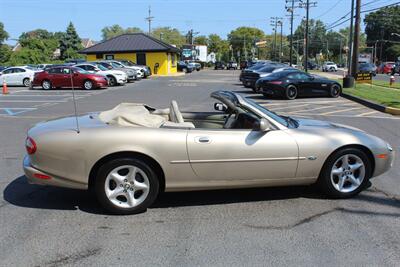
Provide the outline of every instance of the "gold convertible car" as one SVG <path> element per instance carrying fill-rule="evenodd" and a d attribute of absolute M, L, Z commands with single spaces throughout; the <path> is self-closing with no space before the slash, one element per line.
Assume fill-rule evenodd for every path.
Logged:
<path fill-rule="evenodd" d="M 27 153 L 23 165 L 26 176 L 31 183 L 81 189 L 94 189 L 100 203 L 110 212 L 121 214 L 130 214 L 142 212 L 154 202 L 160 192 L 273 186 L 318 184 L 325 193 L 334 198 L 344 198 L 353 196 L 363 190 L 371 177 L 377 176 L 389 170 L 393 163 L 394 153 L 390 145 L 379 138 L 352 127 L 321 121 L 280 116 L 238 94 L 228 91 L 217 91 L 210 95 L 218 101 L 214 104 L 215 112 L 180 112 L 176 101 L 171 102 L 170 108 L 158 109 L 139 103 L 123 103 L 111 110 L 74 117 L 66 117 L 40 123 L 29 129 L 26 141 Z"/>

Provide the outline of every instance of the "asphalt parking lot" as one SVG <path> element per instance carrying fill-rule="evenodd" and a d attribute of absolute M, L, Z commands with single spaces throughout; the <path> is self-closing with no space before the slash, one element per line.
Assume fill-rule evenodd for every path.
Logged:
<path fill-rule="evenodd" d="M 119 265 L 152 266 L 283 266 L 291 265 L 360 266 L 398 266 L 400 261 L 400 170 L 398 157 L 390 171 L 372 180 L 371 187 L 355 198 L 344 200 L 326 199 L 310 187 L 298 187 L 213 191 L 163 194 L 147 212 L 131 216 L 112 216 L 105 213 L 88 192 L 32 185 L 27 183 L 21 167 L 24 154 L 24 142 L 27 128 L 40 121 L 73 114 L 72 91 L 68 90 L 46 91 L 12 87 L 9 95 L 0 96 L 0 196 L 0 266 L 59 266 L 92 265 L 96 266 Z M 400 146 L 400 118 L 373 110 L 343 98 L 302 98 L 291 101 L 276 99 L 266 99 L 241 86 L 238 80 L 239 71 L 221 71 L 206 70 L 179 77 L 155 77 L 125 86 L 93 91 L 75 90 L 78 113 L 109 109 L 122 102 L 140 102 L 159 107 L 168 107 L 172 99 L 177 100 L 181 110 L 213 111 L 213 101 L 208 97 L 211 92 L 221 89 L 237 91 L 276 112 L 292 116 L 322 119 L 353 126 L 385 139 L 398 151 Z"/>

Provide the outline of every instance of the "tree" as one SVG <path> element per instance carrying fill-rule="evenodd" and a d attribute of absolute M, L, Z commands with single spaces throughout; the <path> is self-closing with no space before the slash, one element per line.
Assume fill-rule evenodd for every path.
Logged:
<path fill-rule="evenodd" d="M 232 50 L 232 54 L 236 57 L 238 52 L 240 53 L 241 57 L 247 59 L 254 48 L 256 42 L 263 39 L 265 35 L 263 31 L 257 28 L 253 27 L 239 27 L 231 31 L 228 35 L 228 40 Z"/>
<path fill-rule="evenodd" d="M 4 28 L 4 24 L 0 22 L 0 63 L 3 63 L 8 61 L 9 57 L 10 57 L 11 51 L 10 47 L 7 45 L 3 44 L 4 41 L 8 39 L 9 35 L 8 34 L 5 30 Z"/>
<path fill-rule="evenodd" d="M 105 27 L 101 30 L 102 32 L 102 36 L 103 40 L 107 40 L 116 36 L 126 33 L 138 33 L 143 31 L 140 28 L 136 27 L 129 27 L 125 29 L 120 26 L 121 25 L 115 24 L 114 25 Z"/>
<path fill-rule="evenodd" d="M 208 48 L 209 52 L 211 52 L 215 53 L 218 60 L 221 60 L 228 61 L 230 57 L 229 52 L 229 43 L 227 40 L 223 40 L 219 35 L 215 34 L 210 34 L 208 37 Z"/>
<path fill-rule="evenodd" d="M 9 38 L 9 34 L 5 31 L 4 26 L 4 25 L 1 21 L 0 24 L 0 45 L 2 45 L 4 41 L 8 39 Z"/>
<path fill-rule="evenodd" d="M 63 59 L 72 58 L 76 58 L 81 57 L 78 53 L 78 51 L 82 49 L 81 39 L 79 37 L 72 22 L 70 22 L 68 26 L 65 34 L 61 36 L 60 45 L 60 54 L 61 54 L 60 58 Z"/>
<path fill-rule="evenodd" d="M 396 39 L 390 34 L 395 33 L 400 33 L 400 6 L 392 6 L 390 7 L 382 8 L 374 12 L 368 13 L 365 17 L 364 22 L 366 26 L 365 28 L 365 32 L 367 36 L 367 40 L 366 41 L 368 46 L 374 46 L 377 42 L 378 48 L 378 53 L 379 60 L 383 61 L 390 60 L 395 60 L 399 54 L 393 54 L 398 49 L 389 49 L 397 43 L 391 41 L 394 40 L 400 41 L 400 37 Z M 382 50 L 382 57 L 380 57 L 381 52 Z"/>
<path fill-rule="evenodd" d="M 155 38 L 160 39 L 160 38 L 165 42 L 169 44 L 175 45 L 179 47 L 183 45 L 186 41 L 185 36 L 182 35 L 178 29 L 169 27 L 158 27 L 153 29 L 151 35 Z"/>
<path fill-rule="evenodd" d="M 311 19 L 309 22 L 309 34 L 308 38 L 309 47 L 308 52 L 309 56 L 315 57 L 315 56 L 323 51 L 324 47 L 326 52 L 326 28 L 324 24 L 321 20 L 317 20 Z M 304 47 L 305 29 L 306 25 L 306 21 L 304 18 L 299 26 L 298 26 L 293 35 L 293 39 L 297 42 L 293 45 L 298 45 L 299 50 L 299 54 L 303 55 Z"/>
<path fill-rule="evenodd" d="M 194 38 L 194 44 L 199 45 L 208 45 L 208 40 L 207 36 L 203 35 L 201 35 Z"/>

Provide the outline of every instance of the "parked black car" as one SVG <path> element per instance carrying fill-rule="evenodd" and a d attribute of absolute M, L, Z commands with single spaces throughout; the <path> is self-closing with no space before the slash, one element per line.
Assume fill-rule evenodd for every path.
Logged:
<path fill-rule="evenodd" d="M 275 72 L 264 78 L 259 79 L 256 86 L 260 88 L 262 93 L 265 97 L 278 96 L 291 100 L 295 99 L 299 96 L 306 96 L 327 95 L 331 97 L 336 97 L 340 96 L 342 89 L 341 85 L 337 82 L 326 78 L 310 74 L 296 70 L 286 70 L 279 72 Z"/>
<path fill-rule="evenodd" d="M 309 70 L 313 70 L 318 68 L 318 65 L 314 62 L 308 61 L 307 63 L 307 67 Z M 303 67 L 305 67 L 305 65 L 303 62 Z"/>
<path fill-rule="evenodd" d="M 178 61 L 177 63 L 177 67 L 178 71 L 184 72 L 185 73 L 189 73 L 193 72 L 194 68 L 194 67 L 188 64 L 183 61 Z"/>
<path fill-rule="evenodd" d="M 396 73 L 400 75 L 400 61 L 396 61 L 392 68 L 391 73 L 391 75 L 397 74 Z"/>
<path fill-rule="evenodd" d="M 265 64 L 258 68 L 255 68 L 251 70 L 245 70 L 245 71 L 241 73 L 241 78 L 243 85 L 247 88 L 251 88 L 256 92 L 257 90 L 256 83 L 258 79 L 266 76 L 278 69 L 285 68 L 290 68 L 289 66 L 279 63 L 268 63 L 270 64 Z"/>
<path fill-rule="evenodd" d="M 370 73 L 374 76 L 376 76 L 377 67 L 374 64 L 370 63 L 360 63 L 359 66 L 359 72 L 362 73 Z"/>
<path fill-rule="evenodd" d="M 226 64 L 224 62 L 218 61 L 216 62 L 215 63 L 214 69 L 216 70 L 220 69 L 224 69 L 226 68 Z"/>

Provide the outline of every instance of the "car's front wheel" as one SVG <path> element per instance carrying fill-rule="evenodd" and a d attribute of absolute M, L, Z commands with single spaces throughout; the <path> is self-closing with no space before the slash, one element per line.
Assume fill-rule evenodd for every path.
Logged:
<path fill-rule="evenodd" d="M 331 197 L 338 198 L 346 198 L 354 196 L 363 190 L 367 184 L 372 172 L 371 164 L 369 159 L 365 152 L 357 148 L 344 148 L 335 152 L 326 160 L 317 183 L 325 193 Z"/>
<path fill-rule="evenodd" d="M 93 89 L 93 82 L 89 80 L 86 80 L 84 83 L 83 87 L 85 88 L 83 89 L 89 90 Z"/>
<path fill-rule="evenodd" d="M 117 81 L 115 77 L 111 76 L 108 76 L 109 81 L 108 79 L 108 85 L 111 86 L 115 86 L 117 85 Z"/>
<path fill-rule="evenodd" d="M 31 82 L 29 78 L 25 78 L 24 80 L 23 78 L 23 85 L 26 87 L 30 87 L 31 83 Z"/>
<path fill-rule="evenodd" d="M 101 167 L 96 180 L 95 187 L 97 198 L 104 208 L 110 212 L 117 214 L 134 214 L 144 212 L 155 200 L 159 191 L 159 181 L 156 174 L 150 166 L 144 161 L 138 159 L 126 158 L 123 158 L 110 161 Z"/>
<path fill-rule="evenodd" d="M 286 89 L 285 94 L 286 98 L 290 100 L 295 100 L 293 99 L 297 98 L 298 93 L 297 88 L 297 87 L 293 85 L 289 85 Z"/>

